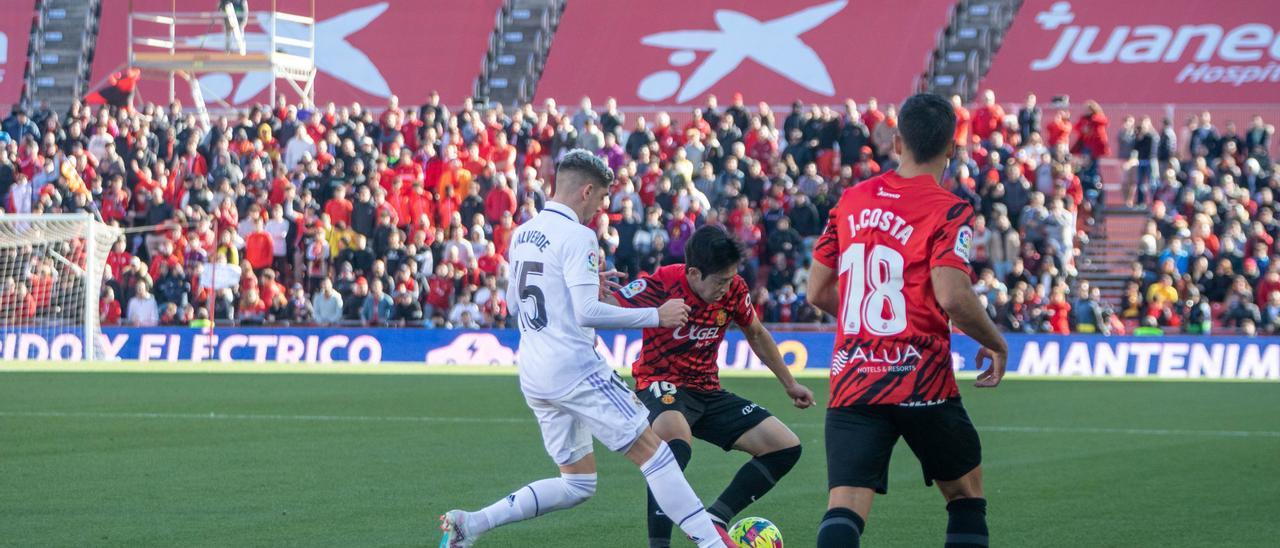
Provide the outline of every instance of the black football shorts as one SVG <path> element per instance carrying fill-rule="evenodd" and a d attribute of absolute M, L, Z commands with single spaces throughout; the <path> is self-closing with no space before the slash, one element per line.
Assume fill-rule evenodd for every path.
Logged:
<path fill-rule="evenodd" d="M 926 486 L 934 482 L 957 480 L 981 464 L 981 446 L 978 434 L 958 397 L 933 404 L 917 406 L 883 405 L 862 405 L 827 409 L 825 428 L 829 488 L 844 486 L 870 488 L 881 494 L 887 493 L 890 457 L 899 437 L 903 437 L 921 464 Z"/>
<path fill-rule="evenodd" d="M 649 410 L 649 420 L 651 424 L 662 412 L 677 411 L 683 414 L 690 426 L 693 436 L 729 451 L 741 436 L 771 416 L 771 412 L 757 404 L 726 390 L 703 391 L 678 387 L 669 383 L 655 382 L 645 389 L 635 391 L 640 400 Z"/>

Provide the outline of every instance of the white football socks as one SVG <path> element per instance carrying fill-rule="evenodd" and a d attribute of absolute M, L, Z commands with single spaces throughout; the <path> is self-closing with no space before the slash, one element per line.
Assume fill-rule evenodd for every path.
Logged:
<path fill-rule="evenodd" d="M 724 543 L 716 530 L 707 512 L 680 469 L 673 454 L 665 442 L 661 442 L 652 457 L 640 467 L 655 500 L 667 516 L 702 548 L 715 547 L 723 547 Z"/>
<path fill-rule="evenodd" d="M 554 511 L 570 508 L 588 500 L 596 492 L 597 474 L 562 474 L 561 477 L 539 480 L 523 487 L 501 500 L 477 512 L 469 512 L 466 521 L 466 533 L 470 536 L 477 536 L 496 527 L 542 515 Z"/>
<path fill-rule="evenodd" d="M 597 481 L 597 474 L 562 474 L 561 477 L 540 480 L 527 485 L 480 511 L 466 513 L 465 534 L 473 538 L 497 527 L 581 504 L 593 496 Z M 655 499 L 666 515 L 702 548 L 723 548 L 724 544 L 702 504 L 688 483 L 667 444 L 662 442 L 652 457 L 641 466 L 641 470 Z"/>

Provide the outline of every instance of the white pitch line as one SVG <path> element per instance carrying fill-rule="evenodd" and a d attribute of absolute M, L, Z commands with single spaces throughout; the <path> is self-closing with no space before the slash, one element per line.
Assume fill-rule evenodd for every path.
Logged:
<path fill-rule="evenodd" d="M 34 411 L 0 412 L 0 417 L 137 419 L 192 420 L 296 421 L 303 422 L 380 422 L 447 423 L 513 424 L 534 423 L 532 418 L 408 416 L 313 415 L 234 414 L 218 413 L 93 412 Z M 1238 438 L 1247 437 L 1280 438 L 1280 431 L 1205 430 L 1130 428 L 1031 426 L 995 426 L 978 426 L 978 431 L 1001 433 L 1059 433 L 1170 436 L 1192 436 Z M 791 426 L 811 428 L 821 428 L 824 424 L 812 422 L 791 422 Z"/>
<path fill-rule="evenodd" d="M 1158 429 L 1130 428 L 1069 427 L 1004 426 L 979 426 L 977 430 L 990 432 L 1033 433 L 1072 433 L 1095 434 L 1120 434 L 1166 436 L 1196 436 L 1219 437 L 1257 437 L 1280 438 L 1280 431 L 1246 431 L 1212 430 Z"/>
<path fill-rule="evenodd" d="M 79 412 L 34 411 L 30 412 L 0 412 L 0 417 L 94 418 L 123 419 L 217 420 L 280 421 L 323 422 L 411 422 L 434 423 L 518 423 L 533 422 L 531 419 L 479 417 L 385 416 L 330 415 L 290 415 L 202 413 L 104 412 Z"/>

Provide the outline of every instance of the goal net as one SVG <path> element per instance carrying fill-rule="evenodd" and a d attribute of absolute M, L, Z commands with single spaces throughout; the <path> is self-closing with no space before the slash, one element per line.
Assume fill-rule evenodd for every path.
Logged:
<path fill-rule="evenodd" d="M 119 229 L 96 221 L 88 214 L 41 214 L 37 215 L 0 215 L 0 360 L 89 360 L 102 358 L 104 345 L 99 330 L 99 307 L 103 277 L 109 251 L 121 233 Z"/>

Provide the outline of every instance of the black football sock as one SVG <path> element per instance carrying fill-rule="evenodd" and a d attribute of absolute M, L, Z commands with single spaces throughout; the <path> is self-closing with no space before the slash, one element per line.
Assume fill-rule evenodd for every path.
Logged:
<path fill-rule="evenodd" d="M 731 482 L 708 510 L 713 519 L 727 526 L 730 520 L 746 507 L 763 496 L 785 475 L 790 471 L 799 459 L 802 451 L 801 445 L 755 457 L 742 466 Z"/>
<path fill-rule="evenodd" d="M 857 513 L 847 508 L 834 508 L 827 511 L 818 531 L 817 548 L 858 548 L 861 535 L 865 526 L 865 522 Z"/>
<path fill-rule="evenodd" d="M 649 536 L 649 548 L 669 548 L 674 523 L 662 512 L 651 491 L 647 492 L 647 520 Z M 692 448 L 686 441 L 676 439 L 666 443 L 673 454 L 680 469 L 685 470 L 691 458 Z"/>
<path fill-rule="evenodd" d="M 946 507 L 949 515 L 945 548 L 970 548 L 985 547 L 989 544 L 986 520 L 986 509 L 987 503 L 984 498 L 963 498 L 952 500 Z"/>

